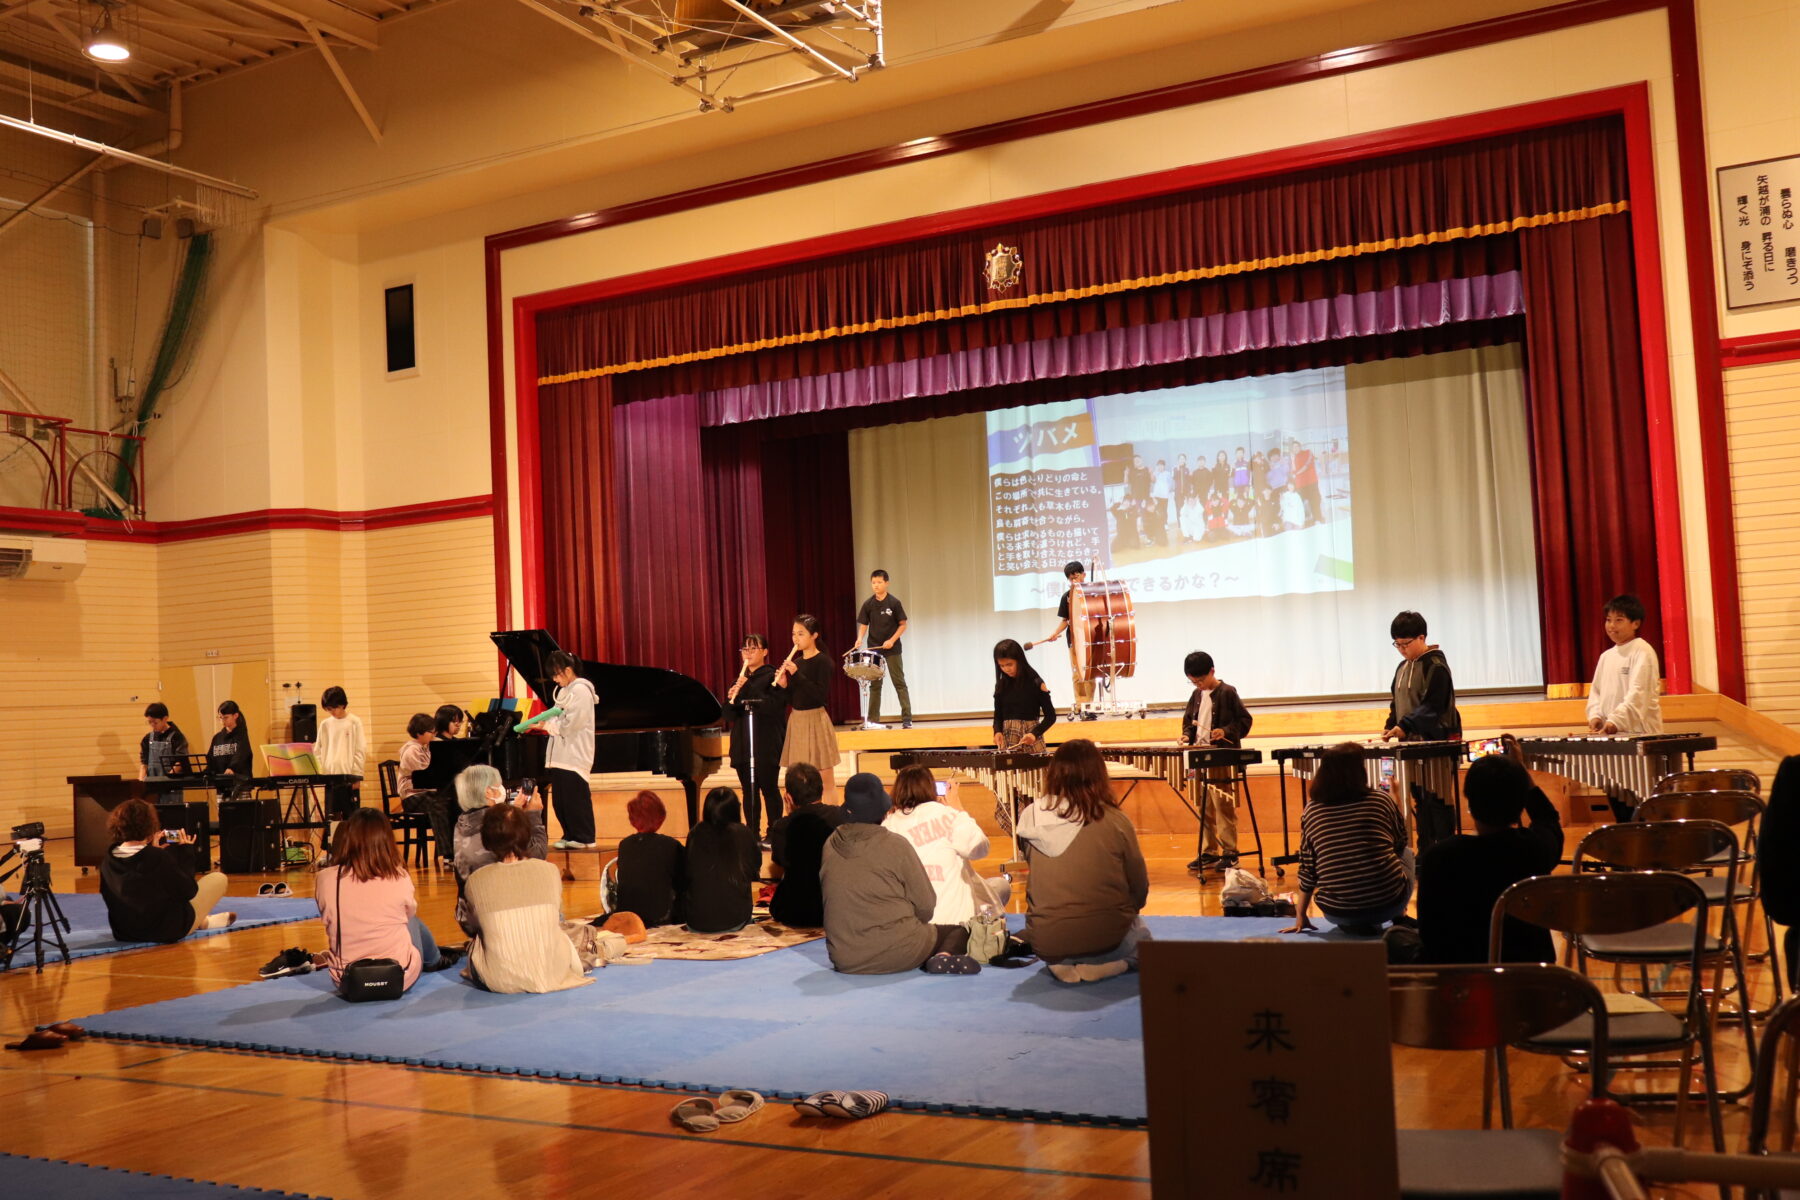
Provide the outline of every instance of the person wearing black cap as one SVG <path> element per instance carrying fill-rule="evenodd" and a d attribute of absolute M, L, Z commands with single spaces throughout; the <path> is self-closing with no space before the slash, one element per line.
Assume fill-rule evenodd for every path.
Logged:
<path fill-rule="evenodd" d="M 820 872 L 828 953 L 835 971 L 854 974 L 887 974 L 919 969 L 936 974 L 975 974 L 981 966 L 967 954 L 968 932 L 964 926 L 934 926 L 930 921 L 936 907 L 936 893 L 910 841 L 880 825 L 892 803 L 877 777 L 859 772 L 845 783 L 845 821 L 826 843 Z"/>
<path fill-rule="evenodd" d="M 1094 683 L 1085 680 L 1073 644 L 1071 605 L 1073 587 L 1081 585 L 1085 580 L 1085 566 L 1077 560 L 1065 564 L 1064 574 L 1069 586 L 1062 595 L 1057 612 L 1059 623 L 1052 633 L 1037 641 L 1025 643 L 1024 650 L 1029 651 L 1035 646 L 1050 642 L 1059 636 L 1066 636 L 1074 685 L 1075 709 L 1093 699 Z"/>

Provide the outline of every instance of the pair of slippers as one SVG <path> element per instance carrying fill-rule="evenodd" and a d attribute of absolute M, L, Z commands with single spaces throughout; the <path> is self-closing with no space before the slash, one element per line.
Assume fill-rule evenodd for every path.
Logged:
<path fill-rule="evenodd" d="M 261 897 L 289 897 L 294 894 L 288 884 L 284 883 L 263 883 L 258 890 L 257 895 Z"/>
<path fill-rule="evenodd" d="M 82 1041 L 86 1035 L 85 1029 L 68 1021 L 59 1023 L 36 1030 L 18 1042 L 7 1044 L 5 1049 L 23 1051 L 43 1050 L 62 1048 L 71 1042 Z"/>
<path fill-rule="evenodd" d="M 888 1107 L 890 1099 L 886 1093 L 875 1091 L 845 1091 L 833 1090 L 814 1094 L 793 1104 L 795 1111 L 804 1118 L 861 1119 L 875 1115 Z"/>
<path fill-rule="evenodd" d="M 742 1121 L 765 1107 L 765 1100 L 759 1093 L 745 1089 L 724 1091 L 716 1101 L 709 1097 L 690 1097 L 681 1101 L 670 1112 L 672 1123 L 691 1132 L 701 1133 L 715 1131 L 723 1124 Z"/>

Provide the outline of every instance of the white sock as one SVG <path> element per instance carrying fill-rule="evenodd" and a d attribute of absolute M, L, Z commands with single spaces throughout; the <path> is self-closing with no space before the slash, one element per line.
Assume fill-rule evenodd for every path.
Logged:
<path fill-rule="evenodd" d="M 232 912 L 216 912 L 208 915 L 202 923 L 202 929 L 221 929 L 230 927 L 236 921 L 236 914 Z"/>

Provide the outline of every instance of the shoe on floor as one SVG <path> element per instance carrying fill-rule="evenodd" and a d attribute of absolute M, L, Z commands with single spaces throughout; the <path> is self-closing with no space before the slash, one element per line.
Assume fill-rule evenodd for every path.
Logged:
<path fill-rule="evenodd" d="M 811 1118 L 824 1118 L 829 1115 L 825 1110 L 825 1105 L 830 1104 L 836 1105 L 841 1103 L 844 1096 L 844 1092 L 832 1090 L 812 1094 L 801 1100 L 793 1101 L 793 1107 L 800 1116 Z"/>
<path fill-rule="evenodd" d="M 297 947 L 284 950 L 259 970 L 259 977 L 265 979 L 310 973 L 315 969 L 311 955 L 306 951 Z"/>
<path fill-rule="evenodd" d="M 744 1089 L 735 1089 L 724 1092 L 718 1099 L 714 1114 L 719 1122 L 734 1123 L 745 1119 L 762 1109 L 766 1103 L 764 1097 L 755 1091 Z"/>
<path fill-rule="evenodd" d="M 467 950 L 463 947 L 449 946 L 439 948 L 439 956 L 438 961 L 423 969 L 427 972 L 436 972 L 449 969 L 454 966 L 466 956 Z"/>
<path fill-rule="evenodd" d="M 671 1109 L 670 1116 L 673 1123 L 690 1132 L 703 1133 L 717 1130 L 720 1123 L 714 1102 L 708 1097 L 691 1097 L 681 1101 Z"/>
<path fill-rule="evenodd" d="M 861 727 L 863 731 L 884 731 L 888 729 L 887 725 L 878 721 L 866 720 Z"/>
<path fill-rule="evenodd" d="M 910 718 L 902 721 L 902 729 L 909 729 L 913 728 L 913 722 Z"/>
<path fill-rule="evenodd" d="M 878 1091 L 846 1091 L 825 1094 L 836 1098 L 822 1101 L 820 1106 L 826 1116 L 838 1119 L 863 1119 L 885 1110 L 889 1102 L 889 1095 Z"/>
<path fill-rule="evenodd" d="M 69 1041 L 78 1041 L 86 1038 L 87 1032 L 83 1027 L 71 1022 L 59 1022 L 45 1027 L 48 1031 L 60 1035 Z"/>
<path fill-rule="evenodd" d="M 45 1029 L 34 1031 L 19 1042 L 7 1044 L 5 1048 L 9 1050 L 30 1051 L 63 1048 L 69 1041 L 64 1035 Z"/>

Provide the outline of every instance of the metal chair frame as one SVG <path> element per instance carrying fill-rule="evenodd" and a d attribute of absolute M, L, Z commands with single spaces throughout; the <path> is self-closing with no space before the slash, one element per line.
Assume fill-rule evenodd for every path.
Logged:
<path fill-rule="evenodd" d="M 1782 1102 L 1785 1114 L 1783 1143 L 1779 1153 L 1792 1153 L 1796 1134 L 1796 1089 L 1800 1087 L 1800 995 L 1780 1004 L 1769 1016 L 1757 1064 L 1746 1138 L 1746 1154 L 1762 1156 L 1772 1154 L 1769 1139 L 1774 1111 L 1776 1079 L 1782 1075 L 1781 1062 L 1786 1057 L 1786 1087 Z M 1774 1193 L 1755 1191 L 1748 1193 L 1748 1200 L 1776 1200 Z"/>
<path fill-rule="evenodd" d="M 433 837 L 429 819 L 426 814 L 394 811 L 393 802 L 399 799 L 398 782 L 398 760 L 383 760 L 378 766 L 383 811 L 392 826 L 402 834 L 402 861 L 410 854 L 415 866 L 422 868 L 427 865 L 427 851 Z"/>
<path fill-rule="evenodd" d="M 1767 807 L 1755 789 L 1740 788 L 1659 792 L 1644 801 L 1635 814 L 1638 821 L 1713 820 L 1735 829 L 1744 826 L 1738 869 L 1748 863 L 1751 872 L 1747 887 L 1740 877 L 1734 887 L 1732 903 L 1745 905 L 1741 953 L 1745 963 L 1766 961 L 1772 964 L 1774 1005 L 1779 1005 L 1785 999 L 1786 987 L 1780 967 L 1774 923 L 1761 902 L 1761 875 L 1758 849 L 1760 824 Z M 1735 771 L 1689 772 L 1691 776 L 1727 776 L 1756 783 L 1754 774 Z M 1754 952 L 1750 942 L 1760 923 L 1768 949 Z M 1753 1019 L 1763 1019 L 1769 1012 L 1752 1010 Z M 1751 1003 L 1746 995 L 1739 1003 Z"/>
<path fill-rule="evenodd" d="M 1700 987 L 1708 902 L 1696 881 L 1671 870 L 1536 876 L 1509 886 L 1494 906 L 1490 922 L 1490 958 L 1500 957 L 1505 920 L 1510 916 L 1563 935 L 1572 942 L 1589 935 L 1635 932 L 1694 914 L 1694 937 L 1686 959 L 1690 975 L 1686 1006 L 1678 1017 L 1682 1035 L 1663 1041 L 1643 1043 L 1623 1052 L 1609 1029 L 1607 1075 L 1636 1065 L 1617 1062 L 1622 1054 L 1634 1057 L 1680 1051 L 1678 1091 L 1666 1094 L 1618 1094 L 1597 1080 L 1594 1091 L 1624 1104 L 1673 1100 L 1676 1108 L 1675 1141 L 1682 1143 L 1693 1056 L 1700 1055 L 1714 1149 L 1724 1151 L 1724 1136 L 1708 1006 Z M 1576 1049 L 1519 1043 L 1512 1048 L 1595 1064 L 1595 1037 Z M 1497 1048 L 1495 1058 L 1503 1113 L 1510 1104 L 1510 1081 L 1505 1047 Z"/>

